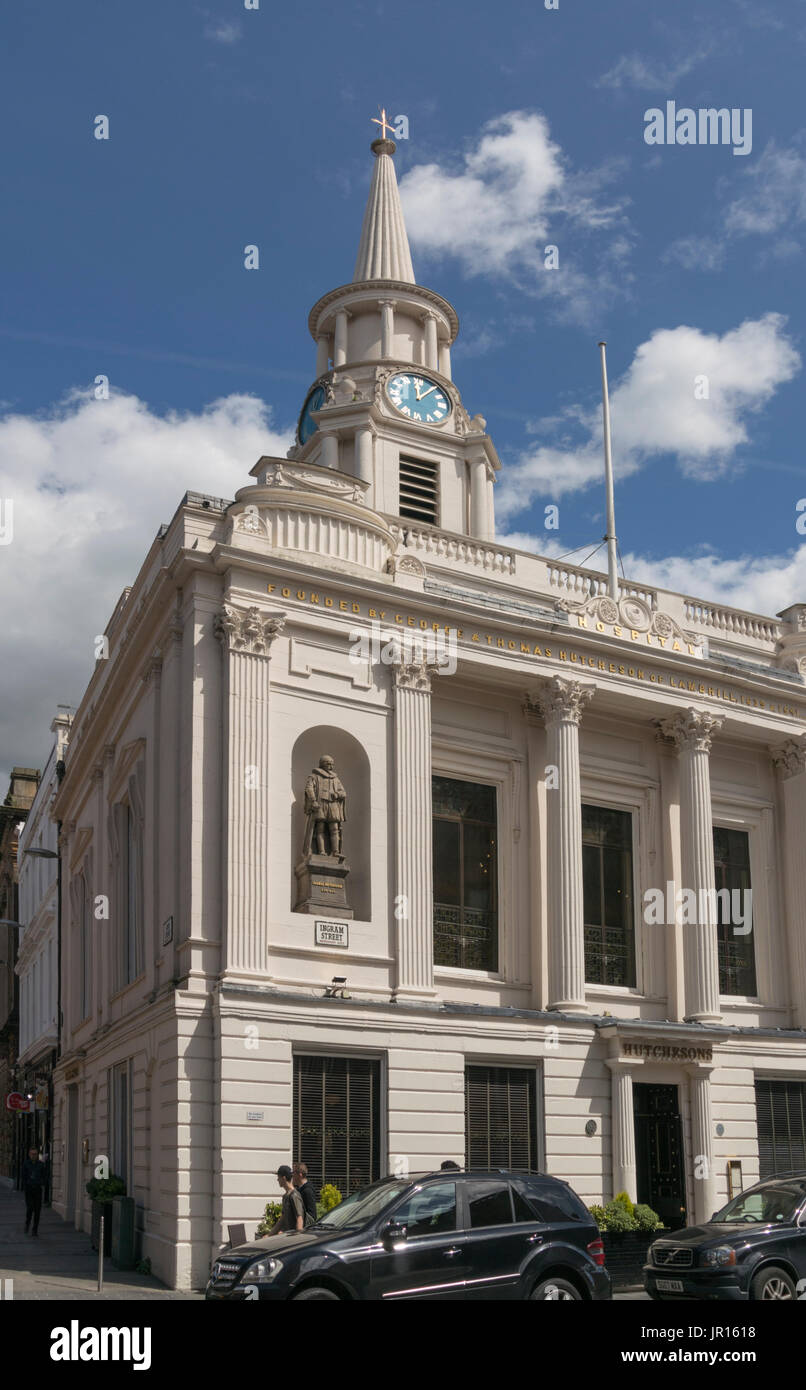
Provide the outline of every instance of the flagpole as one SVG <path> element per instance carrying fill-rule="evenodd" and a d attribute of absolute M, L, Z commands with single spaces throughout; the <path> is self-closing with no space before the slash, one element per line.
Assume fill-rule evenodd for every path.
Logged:
<path fill-rule="evenodd" d="M 614 484 L 611 448 L 610 416 L 606 360 L 606 342 L 600 341 L 598 345 L 600 350 L 602 382 L 606 499 L 606 535 L 608 559 L 608 595 L 618 601 L 619 591 L 616 530 L 615 529 Z"/>

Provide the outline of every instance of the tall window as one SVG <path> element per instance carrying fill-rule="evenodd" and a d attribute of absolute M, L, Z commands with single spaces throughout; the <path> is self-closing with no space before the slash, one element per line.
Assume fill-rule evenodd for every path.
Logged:
<path fill-rule="evenodd" d="M 717 921 L 719 980 L 720 993 L 726 995 L 755 996 L 757 989 L 753 935 L 749 913 L 751 881 L 748 832 L 714 826 L 713 832 L 715 875 L 717 894 Z"/>
<path fill-rule="evenodd" d="M 345 1057 L 298 1056 L 294 1060 L 294 1113 L 293 1117 L 294 1157 L 307 1165 L 311 1182 L 317 1190 L 325 1183 L 333 1183 L 344 1196 L 377 1179 L 381 1174 L 380 1062 L 372 1059 Z"/>
<path fill-rule="evenodd" d="M 144 966 L 143 828 L 142 803 L 142 790 L 137 776 L 130 778 L 128 799 L 114 806 L 110 820 L 113 859 L 117 870 L 117 888 L 116 917 L 118 922 L 119 962 L 119 986 L 129 984 L 141 974 Z"/>
<path fill-rule="evenodd" d="M 539 1169 L 536 1073 L 533 1069 L 486 1066 L 468 1066 L 466 1070 L 466 1161 L 468 1167 Z"/>
<path fill-rule="evenodd" d="M 109 1072 L 110 1104 L 110 1131 L 112 1171 L 126 1182 L 127 1195 L 132 1195 L 132 1157 L 131 1153 L 132 1133 L 132 1104 L 130 1063 L 127 1061 L 115 1067 Z"/>
<path fill-rule="evenodd" d="M 494 787 L 437 776 L 432 779 L 433 816 L 434 931 L 434 960 L 436 965 L 494 971 L 498 966 L 497 882 L 497 822 L 496 791 Z"/>
<path fill-rule="evenodd" d="M 636 981 L 634 936 L 632 813 L 602 807 L 582 805 L 582 840 L 584 907 L 585 977 L 589 983 L 634 987 Z"/>
<path fill-rule="evenodd" d="M 91 898 L 86 876 L 83 872 L 80 879 L 79 910 L 80 914 L 79 921 L 79 1011 L 81 1020 L 86 1019 L 90 1012 L 90 976 L 91 964 L 90 960 L 91 940 Z"/>

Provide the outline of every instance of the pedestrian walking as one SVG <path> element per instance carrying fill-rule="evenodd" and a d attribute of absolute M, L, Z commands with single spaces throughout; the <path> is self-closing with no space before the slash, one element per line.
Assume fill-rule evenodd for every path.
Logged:
<path fill-rule="evenodd" d="M 25 1233 L 32 1226 L 32 1235 L 37 1237 L 46 1176 L 45 1164 L 39 1159 L 39 1150 L 35 1145 L 28 1150 L 29 1155 L 23 1164 L 22 1181 L 26 1204 Z"/>
<path fill-rule="evenodd" d="M 300 1231 L 304 1228 L 305 1209 L 302 1197 L 293 1184 L 292 1180 L 293 1174 L 290 1165 L 282 1165 L 278 1168 L 276 1176 L 283 1192 L 281 1215 L 268 1235 L 293 1231 Z"/>
<path fill-rule="evenodd" d="M 305 1210 L 305 1217 L 304 1224 L 307 1226 L 315 1223 L 317 1219 L 317 1209 L 316 1196 L 311 1184 L 308 1180 L 308 1172 L 307 1167 L 302 1161 L 296 1161 L 293 1166 L 293 1183 L 302 1199 Z"/>

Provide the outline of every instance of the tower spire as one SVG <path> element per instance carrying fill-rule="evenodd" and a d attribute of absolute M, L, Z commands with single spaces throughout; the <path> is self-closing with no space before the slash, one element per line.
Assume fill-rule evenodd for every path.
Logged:
<path fill-rule="evenodd" d="M 381 126 L 382 136 L 372 142 L 371 148 L 376 160 L 364 218 L 353 280 L 356 283 L 379 279 L 415 284 L 415 280 L 410 251 L 392 156 L 397 148 L 393 140 L 386 138 L 386 130 L 392 128 L 383 110 L 380 121 L 372 120 Z"/>

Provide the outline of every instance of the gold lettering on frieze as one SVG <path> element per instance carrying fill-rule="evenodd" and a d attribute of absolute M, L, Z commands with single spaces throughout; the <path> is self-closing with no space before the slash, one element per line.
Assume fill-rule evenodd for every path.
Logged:
<path fill-rule="evenodd" d="M 494 651 L 509 652 L 538 659 L 578 665 L 620 678 L 649 682 L 657 686 L 668 685 L 673 689 L 715 700 L 805 721 L 806 711 L 803 707 L 769 701 L 720 686 L 712 686 L 686 676 L 654 671 L 607 660 L 594 653 L 566 648 L 555 649 L 523 638 L 517 639 L 495 632 L 476 631 L 468 633 L 447 623 L 439 623 L 418 614 L 396 613 L 392 616 L 396 625 L 428 631 L 454 633 L 456 639 L 479 645 L 483 643 Z M 387 620 L 387 611 L 354 600 L 286 586 L 279 588 L 281 598 L 330 609 L 337 607 L 339 612 L 381 621 Z M 613 637 L 623 637 L 633 642 L 645 641 L 648 646 L 665 649 L 670 639 L 632 629 L 624 631 L 616 624 L 609 629 Z M 682 652 L 684 645 L 689 656 L 702 660 L 697 648 L 691 643 L 682 644 L 675 638 L 670 644 L 670 651 Z M 587 629 L 589 624 L 585 615 L 575 613 L 578 628 Z M 595 621 L 596 633 L 607 633 L 608 627 L 602 621 Z M 277 586 L 272 583 L 266 586 L 267 593 L 276 594 Z M 329 886 L 326 891 L 339 891 Z"/>

